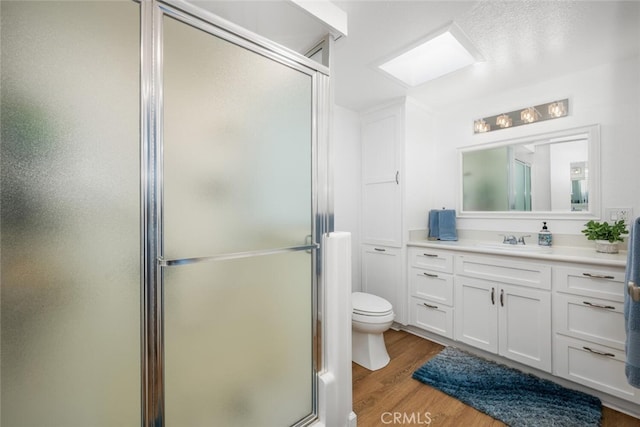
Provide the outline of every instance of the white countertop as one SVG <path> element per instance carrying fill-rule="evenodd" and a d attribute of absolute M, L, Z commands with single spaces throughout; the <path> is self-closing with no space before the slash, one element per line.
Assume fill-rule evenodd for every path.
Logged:
<path fill-rule="evenodd" d="M 451 250 L 516 257 L 531 259 L 580 263 L 617 267 L 626 267 L 627 251 L 621 251 L 617 254 L 608 254 L 596 252 L 594 247 L 553 246 L 549 248 L 543 248 L 536 245 L 529 245 L 525 248 L 521 248 L 516 245 L 503 244 L 498 242 L 493 242 L 469 240 L 447 241 L 417 240 L 408 241 L 408 246 Z"/>

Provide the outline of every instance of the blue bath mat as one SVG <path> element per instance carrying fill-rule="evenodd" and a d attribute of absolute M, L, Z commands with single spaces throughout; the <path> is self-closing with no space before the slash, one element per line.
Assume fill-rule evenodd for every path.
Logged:
<path fill-rule="evenodd" d="M 542 427 L 546 426 L 563 427 L 577 427 L 600 426 L 601 414 L 601 401 L 596 397 L 580 392 L 568 389 L 554 383 L 500 364 L 482 359 L 453 347 L 448 347 L 413 373 L 413 378 L 434 387 L 492 417 L 514 427 Z"/>

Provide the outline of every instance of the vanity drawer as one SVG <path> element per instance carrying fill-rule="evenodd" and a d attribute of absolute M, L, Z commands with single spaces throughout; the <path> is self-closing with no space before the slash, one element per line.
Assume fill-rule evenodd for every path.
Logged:
<path fill-rule="evenodd" d="M 624 278 L 625 274 L 624 269 L 617 269 L 613 268 L 607 269 L 600 267 L 596 269 L 585 264 L 584 268 L 564 267 L 560 266 L 553 269 L 553 278 L 554 286 L 557 291 L 605 299 L 620 302 L 624 302 Z"/>
<path fill-rule="evenodd" d="M 410 307 L 409 312 L 410 320 L 410 324 L 420 328 L 448 338 L 453 339 L 453 308 L 445 305 L 431 302 L 412 297 L 410 300 Z"/>
<path fill-rule="evenodd" d="M 542 289 L 551 289 L 551 266 L 534 263 L 492 258 L 486 258 L 474 256 L 458 255 L 455 260 L 456 268 L 456 273 L 459 275 L 512 284 Z"/>
<path fill-rule="evenodd" d="M 618 349 L 624 351 L 626 336 L 624 325 L 624 307 L 622 303 L 586 297 L 558 293 L 554 295 L 554 322 L 555 332 Z"/>
<path fill-rule="evenodd" d="M 409 283 L 410 295 L 427 299 L 440 304 L 453 305 L 453 276 L 445 273 L 438 273 L 414 267 L 409 268 Z"/>
<path fill-rule="evenodd" d="M 554 374 L 572 381 L 588 386 L 592 388 L 636 403 L 640 402 L 640 389 L 636 389 L 628 384 L 625 374 L 625 355 L 624 351 L 607 347 L 560 335 L 556 335 L 554 346 Z"/>
<path fill-rule="evenodd" d="M 434 271 L 453 274 L 453 254 L 428 248 L 414 248 L 409 249 L 409 260 L 410 266 L 428 269 Z"/>

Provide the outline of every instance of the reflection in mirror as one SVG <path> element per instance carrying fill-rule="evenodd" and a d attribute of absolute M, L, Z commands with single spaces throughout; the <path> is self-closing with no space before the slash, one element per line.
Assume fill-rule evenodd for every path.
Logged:
<path fill-rule="evenodd" d="M 591 216 L 599 210 L 597 192 L 599 185 L 597 174 L 598 170 L 599 133 L 597 125 L 591 127 L 535 136 L 462 149 L 460 153 L 461 175 L 461 215 L 489 216 L 481 213 L 515 213 L 519 215 L 549 217 L 548 213 Z"/>

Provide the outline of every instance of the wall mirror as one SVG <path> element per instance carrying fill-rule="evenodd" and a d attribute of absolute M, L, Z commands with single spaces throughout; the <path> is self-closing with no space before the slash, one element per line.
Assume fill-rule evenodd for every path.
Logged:
<path fill-rule="evenodd" d="M 460 216 L 492 218 L 509 217 L 523 217 L 544 219 L 555 218 L 571 218 L 578 219 L 600 217 L 599 125 L 589 126 L 468 147 L 459 149 L 459 186 L 458 211 Z"/>

